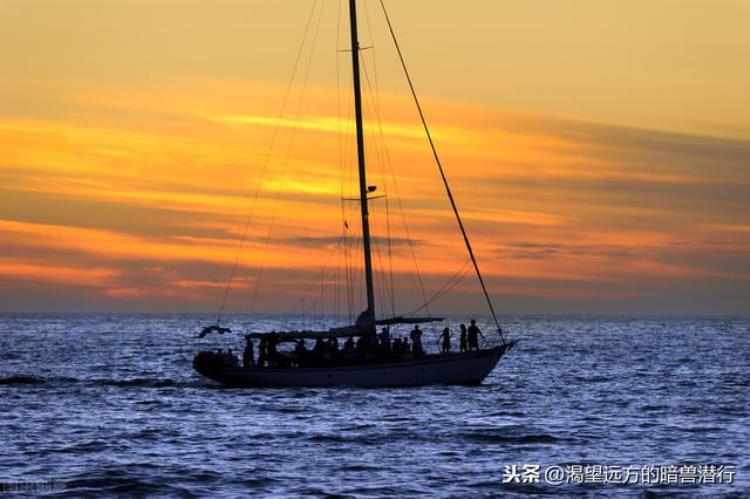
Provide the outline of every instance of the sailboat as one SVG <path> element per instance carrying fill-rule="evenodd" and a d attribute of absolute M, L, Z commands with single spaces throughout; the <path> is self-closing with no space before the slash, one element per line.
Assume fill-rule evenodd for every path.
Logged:
<path fill-rule="evenodd" d="M 342 386 L 373 387 L 384 386 L 395 387 L 440 384 L 480 384 L 516 342 L 506 340 L 497 317 L 468 236 L 446 177 L 384 3 L 381 2 L 387 23 L 459 228 L 498 333 L 501 344 L 451 353 L 426 353 L 421 346 L 420 333 L 413 337 L 414 350 L 408 353 L 393 351 L 388 333 L 392 326 L 411 324 L 419 331 L 418 324 L 444 321 L 443 317 L 379 317 L 376 307 L 369 216 L 369 194 L 376 189 L 368 185 L 367 178 L 360 70 L 360 43 L 358 33 L 357 0 L 348 0 L 349 12 L 358 175 L 364 279 L 367 307 L 353 324 L 322 331 L 310 330 L 255 332 L 245 335 L 249 346 L 258 339 L 261 352 L 257 360 L 251 355 L 241 364 L 236 357 L 221 351 L 203 350 L 194 357 L 193 366 L 198 373 L 225 386 L 240 387 L 319 387 Z M 311 339 L 317 346 L 336 345 L 332 350 L 309 352 L 298 347 Z M 201 337 L 211 332 L 229 332 L 218 324 L 204 328 Z M 293 352 L 284 353 L 278 348 L 285 344 L 297 344 Z M 343 353 L 338 350 L 338 339 L 348 339 Z M 382 334 L 377 334 L 377 326 L 385 327 Z"/>

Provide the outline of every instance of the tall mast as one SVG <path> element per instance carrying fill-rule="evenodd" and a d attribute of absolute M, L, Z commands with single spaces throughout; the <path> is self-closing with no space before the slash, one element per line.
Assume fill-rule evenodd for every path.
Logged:
<path fill-rule="evenodd" d="M 366 178 L 365 149 L 363 125 L 362 100 L 361 93 L 359 45 L 357 23 L 356 0 L 349 0 L 351 33 L 353 78 L 355 112 L 360 194 L 363 246 L 365 274 L 367 296 L 368 328 L 374 334 L 375 305 L 372 267 L 368 201 L 368 188 Z M 369 323 L 373 324 L 370 329 Z"/>

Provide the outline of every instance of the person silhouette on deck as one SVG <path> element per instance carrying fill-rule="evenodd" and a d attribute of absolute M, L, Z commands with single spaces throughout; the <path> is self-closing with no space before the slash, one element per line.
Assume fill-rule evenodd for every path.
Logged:
<path fill-rule="evenodd" d="M 465 325 L 461 323 L 460 328 L 460 352 L 464 352 L 467 351 L 467 330 Z"/>
<path fill-rule="evenodd" d="M 239 361 L 239 360 L 230 347 L 224 357 L 225 361 L 226 364 L 233 367 L 238 365 Z"/>
<path fill-rule="evenodd" d="M 297 343 L 295 347 L 294 351 L 298 356 L 302 356 L 307 353 L 307 351 L 304 339 L 300 339 Z"/>
<path fill-rule="evenodd" d="M 268 348 L 268 353 L 269 357 L 272 367 L 278 367 L 279 361 L 279 356 L 277 348 L 278 344 L 278 339 L 275 333 L 273 331 L 269 339 Z"/>
<path fill-rule="evenodd" d="M 402 350 L 404 354 L 412 353 L 412 349 L 408 338 L 403 338 L 402 345 Z"/>
<path fill-rule="evenodd" d="M 357 353 L 358 354 L 363 356 L 367 353 L 368 342 L 366 338 L 367 337 L 361 336 L 357 340 L 355 349 Z"/>
<path fill-rule="evenodd" d="M 247 368 L 250 367 L 255 367 L 254 354 L 254 348 L 253 343 L 250 337 L 246 335 L 246 344 L 243 353 L 243 366 Z"/>
<path fill-rule="evenodd" d="M 419 356 L 423 353 L 422 342 L 422 337 L 423 333 L 418 324 L 414 328 L 410 333 L 410 337 L 412 341 L 413 351 L 415 356 Z"/>
<path fill-rule="evenodd" d="M 385 327 L 379 336 L 380 345 L 380 349 L 383 354 L 386 355 L 390 354 L 391 350 L 390 337 L 389 328 Z"/>
<path fill-rule="evenodd" d="M 397 337 L 393 342 L 392 349 L 393 354 L 397 356 L 400 356 L 403 352 L 403 343 L 401 339 Z"/>
<path fill-rule="evenodd" d="M 450 340 L 451 336 L 450 329 L 446 326 L 438 339 L 439 341 L 442 340 L 442 346 L 441 344 L 442 353 L 449 353 L 451 348 Z"/>
<path fill-rule="evenodd" d="M 315 360 L 319 362 L 319 361 L 323 360 L 324 355 L 326 348 L 323 339 L 319 337 L 316 339 L 315 344 L 312 351 L 314 356 Z"/>
<path fill-rule="evenodd" d="M 471 318 L 471 324 L 468 329 L 468 344 L 469 350 L 479 350 L 479 335 L 484 339 L 483 335 L 477 326 L 475 320 Z"/>
<path fill-rule="evenodd" d="M 338 357 L 339 349 L 338 339 L 335 337 L 333 337 L 328 340 L 328 344 L 327 345 L 329 353 L 331 360 L 335 360 Z"/>
<path fill-rule="evenodd" d="M 355 348 L 355 344 L 354 340 L 352 336 L 349 336 L 345 342 L 344 345 L 344 351 L 346 354 L 350 354 L 354 353 Z"/>
<path fill-rule="evenodd" d="M 266 367 L 268 360 L 268 351 L 267 340 L 265 337 L 261 337 L 259 344 L 259 348 L 258 365 L 260 367 Z"/>

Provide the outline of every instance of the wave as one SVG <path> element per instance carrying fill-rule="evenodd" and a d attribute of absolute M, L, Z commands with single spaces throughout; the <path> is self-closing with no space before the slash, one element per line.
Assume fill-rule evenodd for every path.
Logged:
<path fill-rule="evenodd" d="M 98 492 L 112 493 L 139 496 L 143 496 L 159 492 L 164 490 L 166 484 L 160 484 L 156 479 L 117 477 L 98 477 L 94 478 L 78 479 L 65 482 L 65 491 L 85 493 Z"/>
<path fill-rule="evenodd" d="M 41 378 L 32 376 L 22 375 L 15 375 L 10 377 L 0 378 L 0 385 L 35 385 L 44 384 L 45 380 Z"/>
<path fill-rule="evenodd" d="M 639 409 L 645 412 L 657 412 L 668 411 L 672 408 L 670 406 L 662 404 L 646 404 L 642 406 Z"/>
<path fill-rule="evenodd" d="M 613 378 L 599 375 L 600 376 L 576 376 L 575 381 L 582 383 L 608 383 L 614 380 Z"/>
<path fill-rule="evenodd" d="M 170 379 L 135 378 L 122 380 L 110 379 L 106 379 L 88 380 L 87 382 L 98 385 L 121 387 L 149 387 L 156 388 L 175 387 L 185 385 L 184 383 Z"/>
<path fill-rule="evenodd" d="M 462 436 L 474 441 L 490 443 L 503 443 L 519 445 L 528 444 L 552 444 L 557 443 L 561 440 L 552 435 L 546 434 L 529 434 L 517 435 L 494 432 L 481 432 L 477 431 L 468 433 Z"/>
<path fill-rule="evenodd" d="M 314 434 L 306 438 L 310 441 L 320 443 L 333 443 L 372 445 L 378 445 L 383 442 L 379 436 L 361 435 L 354 435 L 318 434 Z"/>
<path fill-rule="evenodd" d="M 0 385 L 34 385 L 53 384 L 57 385 L 64 384 L 85 384 L 102 386 L 127 387 L 164 388 L 174 387 L 195 388 L 202 388 L 208 386 L 207 383 L 200 381 L 182 381 L 166 378 L 143 378 L 121 379 L 82 379 L 66 377 L 59 377 L 45 378 L 37 376 L 25 375 L 11 375 L 11 376 L 0 378 Z"/>

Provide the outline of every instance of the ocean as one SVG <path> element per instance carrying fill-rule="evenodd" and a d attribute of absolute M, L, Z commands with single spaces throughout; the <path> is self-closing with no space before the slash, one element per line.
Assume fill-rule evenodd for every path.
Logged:
<path fill-rule="evenodd" d="M 167 496 L 192 497 L 287 496 L 400 497 L 426 495 L 446 497 L 521 497 L 529 494 L 602 497 L 639 497 L 750 496 L 750 318 L 502 317 L 510 338 L 520 340 L 481 386 L 439 386 L 403 389 L 224 389 L 198 376 L 191 368 L 192 357 L 200 348 L 231 347 L 241 353 L 242 338 L 237 333 L 195 339 L 207 317 L 179 315 L 4 315 L 0 322 L 0 494 L 68 496 Z M 284 324 L 301 324 L 301 317 L 231 317 L 230 325 L 250 324 L 257 328 L 282 329 Z M 432 329 L 427 326 L 426 344 L 436 348 Z M 312 318 L 320 328 L 332 324 L 331 318 Z"/>

